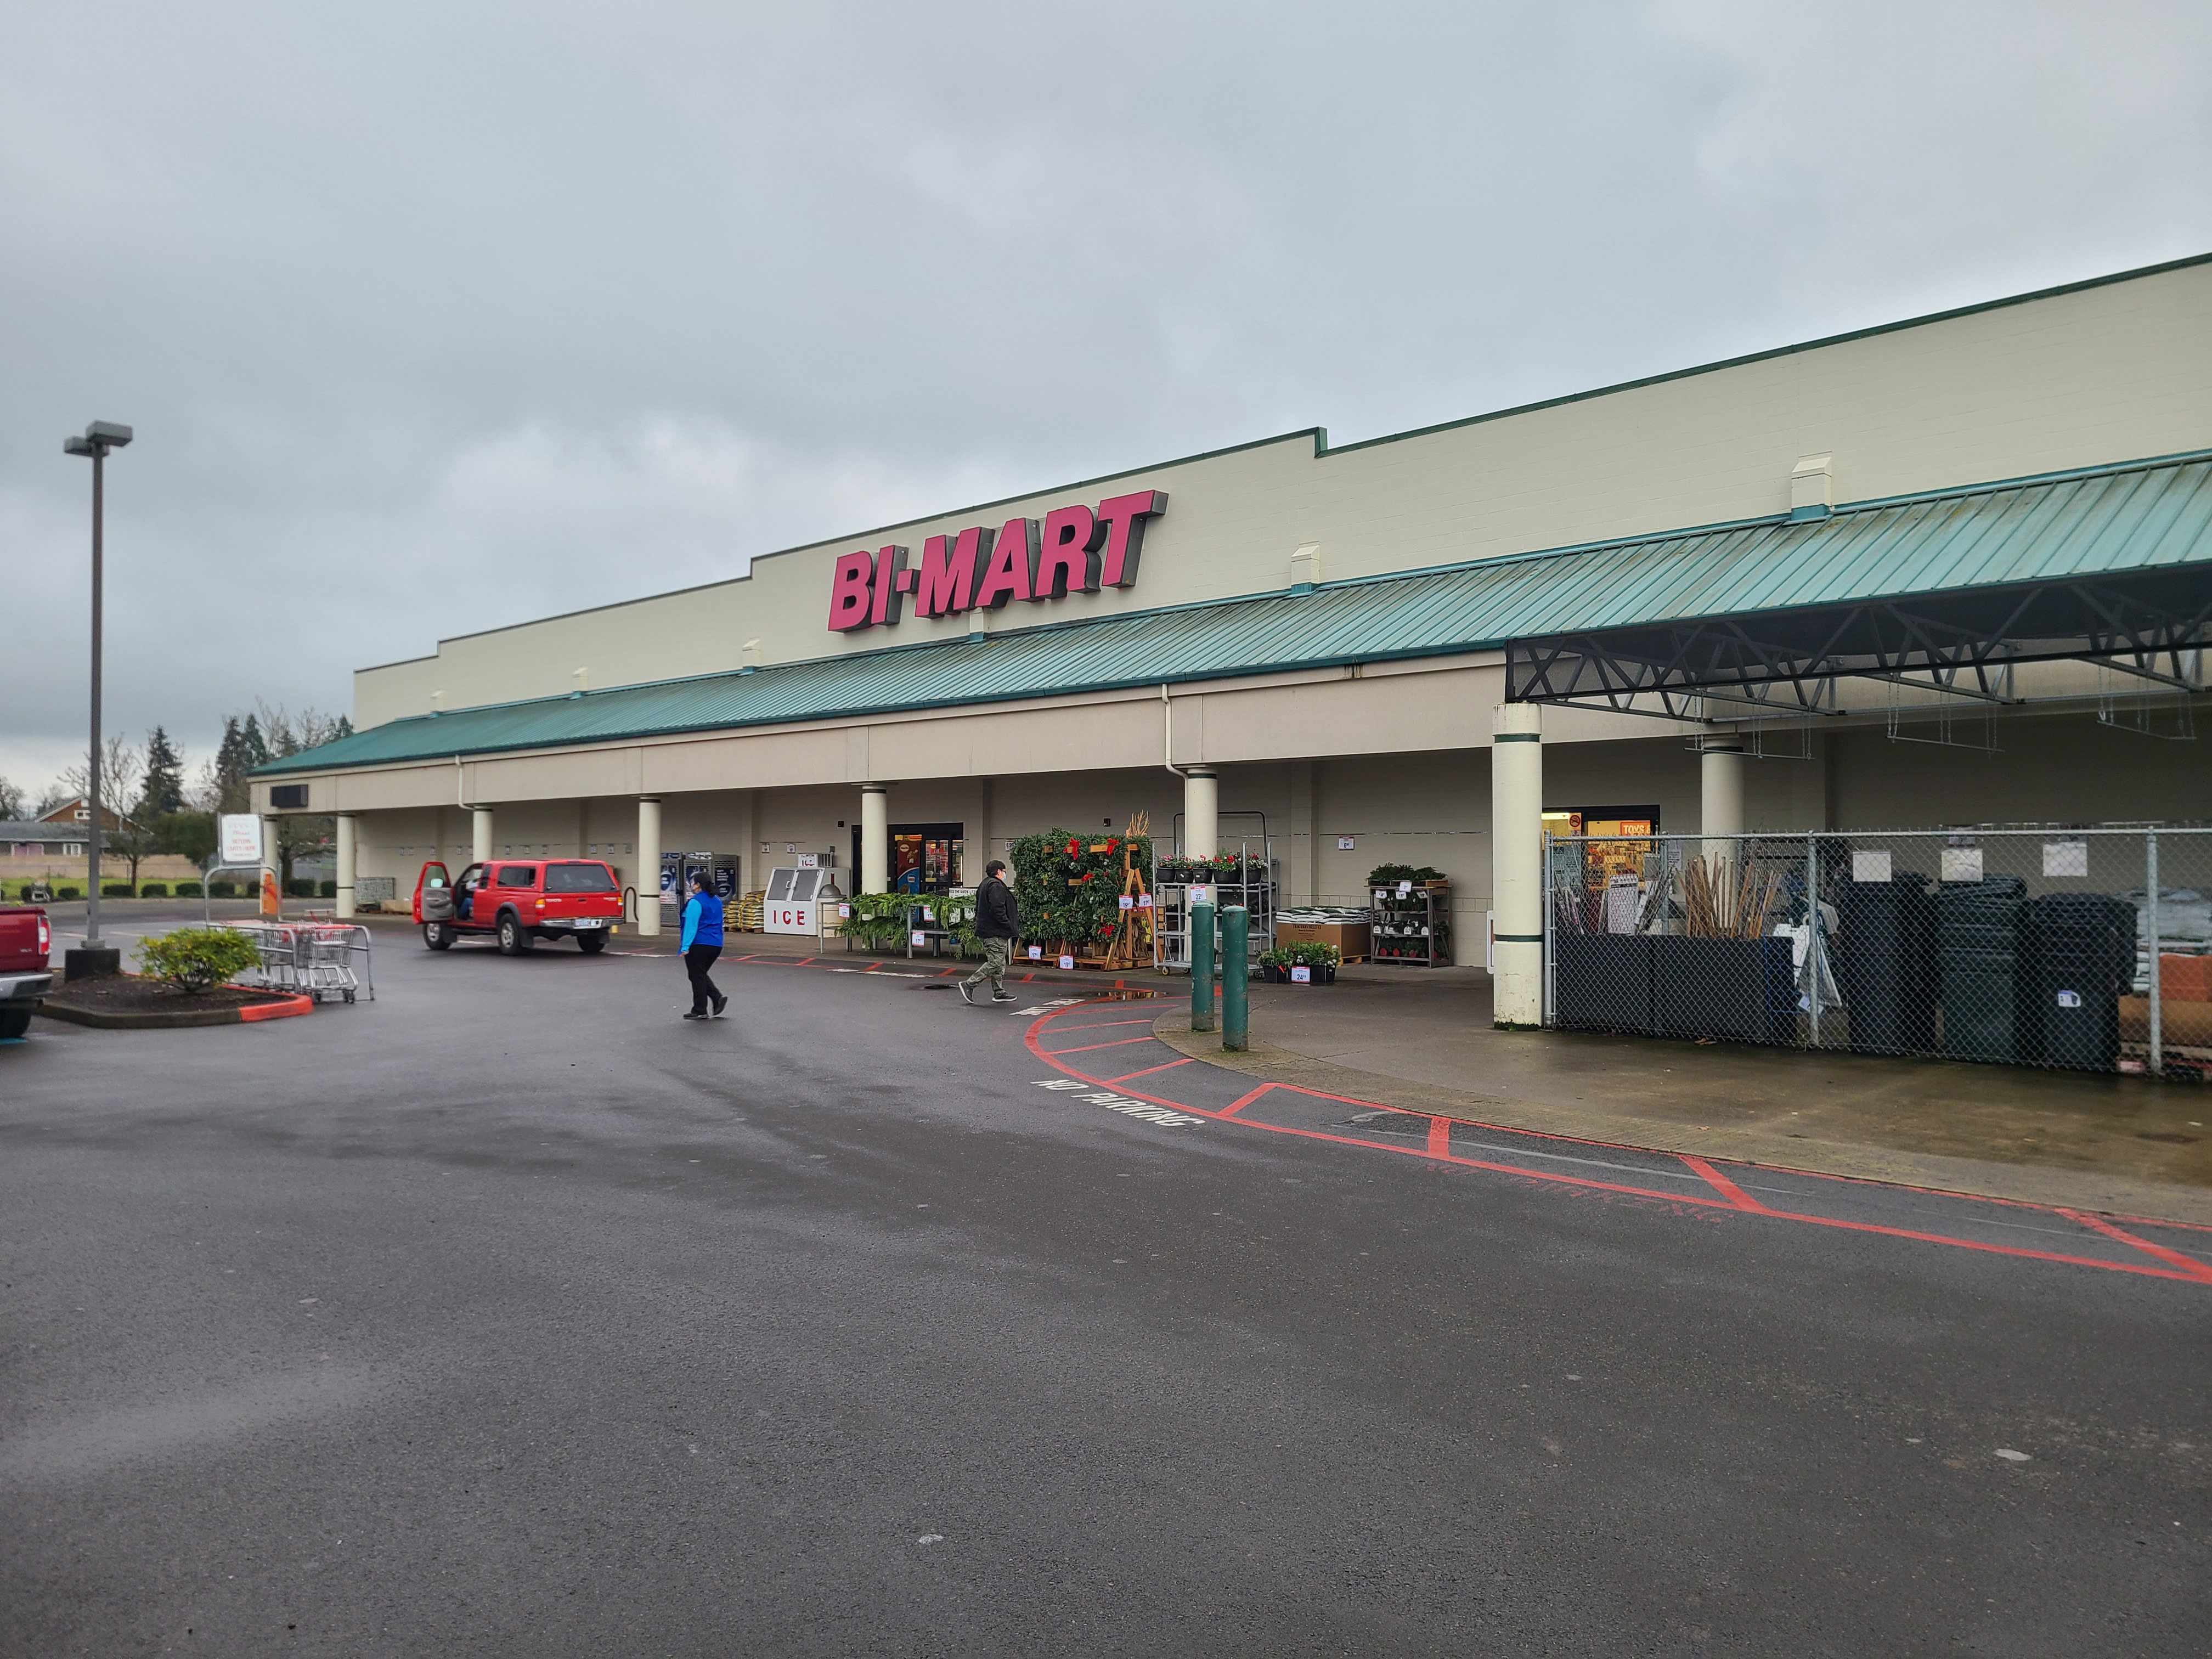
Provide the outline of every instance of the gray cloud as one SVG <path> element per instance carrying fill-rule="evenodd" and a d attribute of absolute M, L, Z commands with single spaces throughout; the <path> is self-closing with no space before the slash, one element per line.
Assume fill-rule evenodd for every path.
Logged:
<path fill-rule="evenodd" d="M 204 752 L 221 713 L 255 697 L 344 707 L 352 666 L 428 651 L 438 635 L 736 573 L 753 553 L 948 505 L 1318 422 L 1346 440 L 2212 247 L 2212 14 L 2198 4 L 1872 6 L 1793 9 L 1726 0 L 1624 5 L 811 6 L 163 7 L 130 0 L 94 9 L 17 8 L 0 65 L 1 550 L 13 644 L 0 772 L 36 782 L 81 746 L 86 471 L 58 440 L 94 416 L 136 423 L 142 439 L 112 467 L 111 711 L 127 732 L 164 721 Z"/>

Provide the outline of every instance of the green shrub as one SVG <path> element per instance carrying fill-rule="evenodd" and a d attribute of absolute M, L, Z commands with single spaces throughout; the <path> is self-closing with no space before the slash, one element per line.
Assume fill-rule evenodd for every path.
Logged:
<path fill-rule="evenodd" d="M 18 896 L 20 902 L 27 903 L 31 902 L 33 890 L 33 884 L 26 883 L 21 884 Z"/>
<path fill-rule="evenodd" d="M 288 896 L 301 898 L 310 898 L 316 896 L 316 884 L 311 879 L 295 878 L 285 883 L 285 892 Z"/>
<path fill-rule="evenodd" d="M 141 942 L 137 957 L 146 973 L 189 994 L 198 994 L 260 963 L 257 944 L 247 935 L 221 927 L 186 928 Z"/>
<path fill-rule="evenodd" d="M 207 896 L 228 898 L 237 896 L 237 885 L 230 880 L 216 880 L 207 889 Z"/>
<path fill-rule="evenodd" d="M 1444 879 L 1444 872 L 1431 866 L 1414 866 L 1401 864 L 1383 864 L 1376 866 L 1369 872 L 1368 883 L 1370 887 L 1393 886 L 1402 881 L 1409 881 L 1418 887 L 1428 881 Z"/>
<path fill-rule="evenodd" d="M 177 897 L 203 896 L 202 884 L 194 880 L 177 883 L 174 892 Z"/>
<path fill-rule="evenodd" d="M 100 892 L 102 897 L 120 897 L 126 898 L 133 896 L 133 890 L 128 883 L 107 883 L 101 885 Z"/>
<path fill-rule="evenodd" d="M 337 884 L 333 880 L 326 880 L 319 883 L 319 896 L 325 898 L 336 898 L 337 890 Z"/>
<path fill-rule="evenodd" d="M 64 901 L 75 900 L 82 896 L 82 889 L 73 885 L 63 885 L 54 889 L 56 899 Z"/>
<path fill-rule="evenodd" d="M 1024 938 L 1041 943 L 1066 942 L 1076 950 L 1102 945 L 1112 939 L 1120 926 L 1119 902 L 1125 884 L 1121 862 L 1127 854 L 1139 872 L 1152 868 L 1152 844 L 1148 836 L 1130 837 L 1106 830 L 1079 835 L 1056 827 L 1044 834 L 1016 839 L 1008 851 Z"/>
<path fill-rule="evenodd" d="M 1338 966 L 1341 961 L 1340 947 L 1323 942 L 1305 942 L 1283 945 L 1261 954 L 1257 959 L 1260 966 L 1281 969 L 1297 966 L 1314 968 Z"/>
<path fill-rule="evenodd" d="M 139 897 L 166 897 L 169 896 L 169 890 L 167 885 L 162 883 L 142 883 L 139 889 Z"/>

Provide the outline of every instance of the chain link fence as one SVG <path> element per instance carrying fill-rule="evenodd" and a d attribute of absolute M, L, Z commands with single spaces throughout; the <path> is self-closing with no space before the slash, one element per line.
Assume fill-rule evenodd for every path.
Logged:
<path fill-rule="evenodd" d="M 1970 830 L 1617 839 L 1546 837 L 1546 1023 L 1553 1027 L 2101 1072 L 2145 1072 L 2202 1081 L 2212 1068 L 2212 828 L 2123 825 L 2089 829 L 2013 826 Z"/>

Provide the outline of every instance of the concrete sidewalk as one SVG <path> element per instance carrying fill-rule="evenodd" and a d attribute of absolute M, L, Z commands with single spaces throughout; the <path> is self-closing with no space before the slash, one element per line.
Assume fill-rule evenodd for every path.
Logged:
<path fill-rule="evenodd" d="M 1553 1133 L 2007 1198 L 2212 1224 L 2212 1091 L 2154 1079 L 1572 1033 L 1496 1031 L 1491 1025 L 1491 981 L 1479 969 L 1403 969 L 1369 965 L 1342 969 L 1334 987 L 1253 986 L 1251 1050 L 1224 1055 L 1215 1036 L 1188 1031 L 1187 994 L 1155 1028 L 1165 1042 L 1193 1057 L 1260 1078 L 1392 1106 Z"/>

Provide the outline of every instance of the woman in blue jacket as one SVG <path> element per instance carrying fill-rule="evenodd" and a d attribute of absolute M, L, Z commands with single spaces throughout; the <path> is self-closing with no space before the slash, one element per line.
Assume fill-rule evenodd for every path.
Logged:
<path fill-rule="evenodd" d="M 728 1003 L 708 976 L 708 971 L 719 956 L 723 944 L 723 912 L 720 902 L 713 893 L 708 875 L 702 870 L 694 870 L 690 878 L 690 892 L 684 908 L 680 948 L 691 986 L 694 1006 L 683 1018 L 696 1020 L 722 1017 Z"/>

